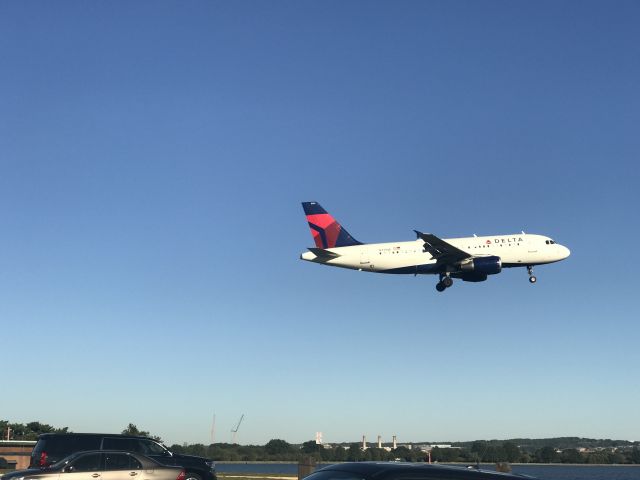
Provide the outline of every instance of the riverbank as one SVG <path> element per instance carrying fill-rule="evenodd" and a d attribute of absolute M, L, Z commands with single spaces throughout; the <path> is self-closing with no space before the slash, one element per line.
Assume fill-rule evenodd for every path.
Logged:
<path fill-rule="evenodd" d="M 596 464 L 574 463 L 509 463 L 513 466 L 557 466 L 580 467 L 608 467 L 606 466 L 623 467 L 640 468 L 640 464 Z M 216 465 L 263 465 L 296 465 L 300 462 L 294 461 L 222 461 L 220 462 L 216 462 Z M 465 466 L 471 464 L 468 462 L 445 462 L 442 464 L 451 465 L 460 465 Z M 344 463 L 342 462 L 323 462 L 318 464 L 318 466 L 332 465 L 336 463 Z M 496 465 L 493 463 L 481 463 L 480 466 L 491 466 Z M 434 464 L 438 464 L 440 462 L 433 462 Z M 421 462 L 413 462 L 416 463 L 423 463 Z"/>
<path fill-rule="evenodd" d="M 222 480 L 291 480 L 298 477 L 294 474 L 279 474 L 275 475 L 271 474 L 246 474 L 246 475 L 234 473 L 228 474 L 222 473 L 218 473 L 217 477 Z"/>

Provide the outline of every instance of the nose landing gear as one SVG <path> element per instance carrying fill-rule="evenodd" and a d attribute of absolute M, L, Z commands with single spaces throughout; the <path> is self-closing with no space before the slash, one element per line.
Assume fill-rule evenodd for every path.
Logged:
<path fill-rule="evenodd" d="M 449 275 L 448 273 L 446 274 L 441 274 L 440 276 L 440 280 L 436 285 L 436 289 L 439 293 L 450 287 L 453 285 L 453 280 Z"/>
<path fill-rule="evenodd" d="M 533 284 L 536 283 L 537 279 L 536 278 L 533 274 L 533 268 L 530 264 L 527 268 L 529 276 L 529 282 Z"/>

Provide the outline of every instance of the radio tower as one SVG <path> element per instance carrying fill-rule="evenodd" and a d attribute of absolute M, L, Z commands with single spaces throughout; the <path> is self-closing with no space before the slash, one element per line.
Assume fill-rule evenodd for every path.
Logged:
<path fill-rule="evenodd" d="M 211 437 L 210 435 L 211 444 L 214 444 L 215 442 L 215 428 L 216 416 L 217 415 L 213 414 L 212 424 L 211 429 L 211 433 L 210 431 Z"/>

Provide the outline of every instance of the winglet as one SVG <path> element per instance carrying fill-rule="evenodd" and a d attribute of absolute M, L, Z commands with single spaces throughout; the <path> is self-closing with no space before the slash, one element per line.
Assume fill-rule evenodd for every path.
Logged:
<path fill-rule="evenodd" d="M 426 242 L 430 242 L 434 237 L 433 234 L 426 233 L 418 231 L 419 230 L 414 230 L 415 234 L 416 232 L 417 239 L 421 239 Z"/>

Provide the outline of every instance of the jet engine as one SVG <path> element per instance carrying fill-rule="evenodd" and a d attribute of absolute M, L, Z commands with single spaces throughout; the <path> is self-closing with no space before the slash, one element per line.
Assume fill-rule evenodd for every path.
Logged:
<path fill-rule="evenodd" d="M 487 275 L 485 274 L 476 274 L 472 272 L 473 273 L 456 274 L 452 274 L 455 278 L 459 278 L 466 282 L 482 282 L 487 280 Z"/>
<path fill-rule="evenodd" d="M 463 274 L 473 274 L 470 276 L 475 276 L 480 277 L 500 273 L 502 268 L 501 259 L 497 256 L 485 256 L 481 257 L 475 257 L 462 261 L 459 266 L 460 270 Z"/>

